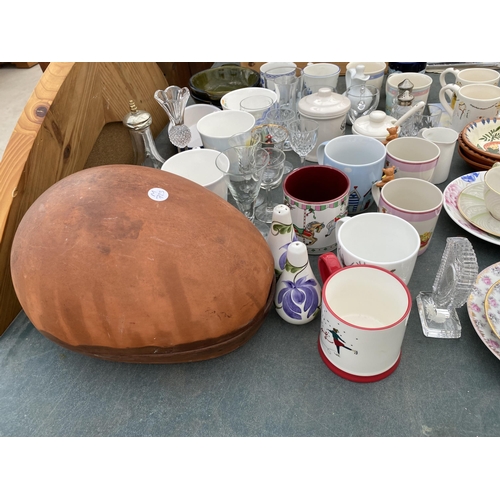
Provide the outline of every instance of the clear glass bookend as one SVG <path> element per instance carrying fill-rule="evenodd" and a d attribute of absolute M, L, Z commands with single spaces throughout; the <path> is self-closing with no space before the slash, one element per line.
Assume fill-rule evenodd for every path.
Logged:
<path fill-rule="evenodd" d="M 438 338 L 461 338 L 461 325 L 455 309 L 465 304 L 478 275 L 478 265 L 475 253 L 469 239 L 461 237 L 449 237 L 447 241 L 440 265 L 433 285 L 432 292 L 420 292 L 416 299 L 424 336 Z"/>

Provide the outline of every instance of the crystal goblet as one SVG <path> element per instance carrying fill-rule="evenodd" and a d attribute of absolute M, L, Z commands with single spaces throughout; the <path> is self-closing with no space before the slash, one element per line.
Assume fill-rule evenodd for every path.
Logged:
<path fill-rule="evenodd" d="M 316 144 L 318 135 L 318 130 L 319 124 L 314 120 L 303 118 L 301 118 L 294 121 L 289 124 L 290 141 L 292 149 L 299 155 L 302 167 L 304 164 L 305 158 L 312 150 Z"/>
<path fill-rule="evenodd" d="M 239 210 L 253 223 L 255 216 L 255 204 L 260 188 L 264 171 L 269 161 L 269 154 L 265 149 L 254 146 L 236 146 L 226 150 L 217 156 L 216 161 L 216 166 L 222 173 L 228 188 Z"/>

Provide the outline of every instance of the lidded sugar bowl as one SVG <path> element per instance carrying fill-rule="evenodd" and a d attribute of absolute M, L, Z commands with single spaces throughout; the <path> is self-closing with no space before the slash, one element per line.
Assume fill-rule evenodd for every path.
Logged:
<path fill-rule="evenodd" d="M 321 143 L 345 134 L 345 130 L 347 114 L 351 106 L 350 100 L 346 97 L 332 91 L 332 89 L 326 87 L 320 89 L 315 93 L 306 96 L 301 99 L 298 104 L 298 111 L 301 116 L 312 119 L 318 122 L 319 126 L 317 143 L 313 150 L 305 157 L 309 161 L 317 162 L 317 148 Z"/>

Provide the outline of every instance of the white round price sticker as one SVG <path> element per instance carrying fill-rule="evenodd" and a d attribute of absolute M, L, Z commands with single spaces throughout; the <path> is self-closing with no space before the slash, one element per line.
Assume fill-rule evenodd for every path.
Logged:
<path fill-rule="evenodd" d="M 148 195 L 152 200 L 159 201 L 165 201 L 168 197 L 169 195 L 167 191 L 161 188 L 153 188 L 148 191 Z"/>

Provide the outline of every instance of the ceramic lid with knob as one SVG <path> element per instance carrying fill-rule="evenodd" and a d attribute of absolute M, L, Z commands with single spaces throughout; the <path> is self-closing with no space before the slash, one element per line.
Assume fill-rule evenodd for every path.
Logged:
<path fill-rule="evenodd" d="M 314 93 L 304 97 L 300 100 L 298 105 L 299 113 L 303 116 L 317 120 L 334 118 L 347 114 L 351 106 L 350 100 L 345 96 L 343 96 L 334 92 L 329 88 L 325 87 L 326 88 L 320 88 L 317 93 Z"/>
<path fill-rule="evenodd" d="M 372 112 L 368 115 L 362 116 L 355 121 L 352 129 L 355 134 L 378 138 L 383 138 L 387 137 L 388 133 L 387 129 L 394 126 L 396 118 L 387 115 L 384 111 L 377 110 Z"/>

